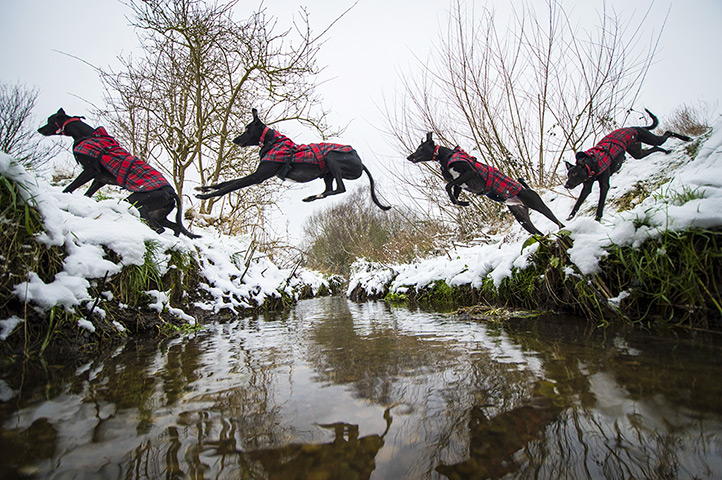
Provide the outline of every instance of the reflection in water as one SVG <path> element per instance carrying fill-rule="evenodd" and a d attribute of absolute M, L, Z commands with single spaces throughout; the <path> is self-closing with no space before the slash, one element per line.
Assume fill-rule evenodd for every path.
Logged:
<path fill-rule="evenodd" d="M 521 465 L 514 460 L 516 453 L 524 449 L 532 441 L 540 438 L 547 426 L 556 419 L 562 408 L 554 403 L 552 399 L 535 392 L 530 405 L 521 406 L 502 413 L 490 419 L 484 414 L 483 408 L 474 405 L 469 412 L 469 458 L 454 465 L 439 465 L 435 470 L 452 480 L 498 478 L 506 474 L 517 471 Z"/>
<path fill-rule="evenodd" d="M 715 338 L 687 338 L 597 330 L 558 318 L 511 321 L 503 325 L 481 324 L 451 316 L 375 303 L 356 304 L 339 297 L 304 301 L 286 315 L 245 319 L 213 325 L 201 333 L 156 343 L 130 342 L 90 364 L 73 367 L 52 365 L 38 371 L 2 372 L 0 414 L 0 478 L 259 478 L 380 479 L 507 478 L 711 478 L 722 475 L 722 356 Z"/>
<path fill-rule="evenodd" d="M 319 426 L 335 433 L 332 442 L 320 444 L 291 444 L 276 448 L 251 451 L 248 455 L 253 461 L 259 461 L 270 480 L 319 479 L 369 479 L 375 468 L 375 457 L 384 444 L 384 438 L 390 428 L 392 421 L 389 408 L 383 413 L 386 420 L 386 430 L 380 435 L 370 435 L 359 438 L 359 426 L 338 422 L 340 423 Z"/>

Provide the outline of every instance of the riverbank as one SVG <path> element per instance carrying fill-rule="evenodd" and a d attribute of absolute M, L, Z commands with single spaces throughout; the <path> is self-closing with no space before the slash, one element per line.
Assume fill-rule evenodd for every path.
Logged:
<path fill-rule="evenodd" d="M 172 333 L 179 330 L 192 330 L 212 318 L 280 309 L 302 298 L 339 292 L 343 279 L 312 272 L 298 265 L 281 269 L 267 256 L 258 250 L 250 237 L 221 235 L 211 229 L 193 228 L 202 237 L 194 240 L 174 236 L 169 232 L 158 235 L 139 220 L 137 211 L 126 202 L 116 198 L 97 200 L 67 193 L 28 172 L 7 156 L 0 154 L 0 206 L 4 234 L 0 244 L 0 261 L 3 265 L 0 283 L 0 351 L 5 362 L 41 355 L 47 352 L 81 354 L 138 333 Z"/>
<path fill-rule="evenodd" d="M 532 222 L 551 233 L 543 237 L 531 237 L 515 224 L 510 231 L 475 245 L 453 246 L 441 255 L 407 264 L 385 265 L 359 260 L 353 266 L 347 293 L 354 300 L 381 298 L 397 302 L 449 302 L 466 306 L 480 302 L 518 308 L 547 309 L 578 314 L 603 325 L 617 320 L 648 325 L 670 325 L 722 331 L 722 122 L 713 129 L 689 143 L 676 142 L 668 155 L 657 153 L 640 160 L 627 157 L 621 170 L 613 176 L 603 221 L 595 222 L 593 216 L 599 190 L 597 185 L 577 216 L 558 232 L 539 214 L 532 212 Z M 539 193 L 556 214 L 570 211 L 575 199 L 559 189 Z"/>
<path fill-rule="evenodd" d="M 518 308 L 576 313 L 603 325 L 615 321 L 722 331 L 722 129 L 721 125 L 688 143 L 677 142 L 669 155 L 655 154 L 638 161 L 628 157 L 620 172 L 614 175 L 602 223 L 592 220 L 597 199 L 588 199 L 579 215 L 558 232 L 544 217 L 532 212 L 533 222 L 550 235 L 532 238 L 515 223 L 510 230 L 472 245 L 453 245 L 440 255 L 401 265 L 381 265 L 358 260 L 348 281 L 346 294 L 355 301 L 383 298 L 390 302 L 424 302 L 460 306 L 482 303 Z M 288 307 L 299 299 L 342 292 L 345 279 L 319 274 L 297 265 L 281 269 L 248 238 L 221 235 L 211 229 L 192 227 L 202 238 L 192 240 L 167 233 L 158 235 L 139 220 L 137 211 L 119 198 L 93 199 L 67 193 L 28 172 L 8 157 L 0 154 L 0 219 L 5 230 L 0 249 L 3 274 L 0 280 L 0 353 L 4 362 L 50 354 L 85 355 L 135 334 L 173 334 L 179 331 L 192 331 L 210 320 Z M 558 214 L 571 210 L 575 198 L 559 189 L 540 192 L 546 203 Z"/>

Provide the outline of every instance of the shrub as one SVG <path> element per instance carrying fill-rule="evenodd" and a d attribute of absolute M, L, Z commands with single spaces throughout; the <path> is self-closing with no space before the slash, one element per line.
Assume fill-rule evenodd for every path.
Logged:
<path fill-rule="evenodd" d="M 710 130 L 713 116 L 713 111 L 716 110 L 716 105 L 712 106 L 700 101 L 697 107 L 684 104 L 676 108 L 669 117 L 664 120 L 664 129 L 688 135 L 693 137 L 702 135 Z"/>
<path fill-rule="evenodd" d="M 394 209 L 384 213 L 370 201 L 369 191 L 366 187 L 348 195 L 346 200 L 316 213 L 307 220 L 304 226 L 306 242 L 304 248 L 309 266 L 319 270 L 347 276 L 351 264 L 358 258 L 365 258 L 371 261 L 384 263 L 401 262 L 409 262 L 434 250 L 439 242 L 438 238 L 443 231 L 441 224 L 430 221 L 419 220 L 414 214 Z"/>

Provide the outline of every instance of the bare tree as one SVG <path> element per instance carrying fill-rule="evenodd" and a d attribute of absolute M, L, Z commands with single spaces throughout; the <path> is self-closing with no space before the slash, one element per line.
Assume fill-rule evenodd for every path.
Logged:
<path fill-rule="evenodd" d="M 558 0 L 547 0 L 544 11 L 539 13 L 527 2 L 513 2 L 511 21 L 499 21 L 494 12 L 485 8 L 476 11 L 471 3 L 455 0 L 447 26 L 434 50 L 430 62 L 420 62 L 419 72 L 402 77 L 404 94 L 395 105 L 385 107 L 389 129 L 402 152 L 412 152 L 426 132 L 433 131 L 442 144 L 461 146 L 482 161 L 514 177 L 525 177 L 533 186 L 550 186 L 558 182 L 557 170 L 564 156 L 579 149 L 591 139 L 623 122 L 633 104 L 654 55 L 655 41 L 644 47 L 640 41 L 640 19 L 635 17 L 632 29 L 617 15 L 604 9 L 599 15 L 599 23 L 588 30 L 577 28 Z M 443 201 L 445 194 L 439 190 L 438 167 L 428 164 L 424 178 L 413 180 L 412 190 L 433 201 Z M 471 198 L 476 226 L 499 219 L 498 204 Z M 450 206 L 446 214 L 469 221 L 469 213 Z M 429 188 L 430 177 L 436 188 Z"/>
<path fill-rule="evenodd" d="M 333 135 L 325 121 L 326 114 L 315 91 L 316 79 L 321 70 L 315 62 L 321 38 L 313 36 L 307 14 L 303 9 L 291 28 L 279 32 L 277 20 L 268 16 L 263 5 L 242 21 L 234 20 L 234 12 L 241 9 L 237 0 L 226 2 L 209 2 L 201 0 L 131 0 L 127 3 L 134 15 L 133 24 L 139 32 L 142 48 L 142 56 L 122 58 L 121 72 L 102 71 L 110 107 L 103 114 L 136 155 L 152 159 L 171 176 L 179 193 L 183 193 L 189 181 L 206 184 L 246 175 L 256 167 L 256 151 L 234 147 L 230 141 L 248 121 L 251 107 L 262 109 L 270 124 L 292 119 L 308 124 L 323 136 Z M 265 225 L 267 208 L 277 203 L 280 189 L 250 187 L 238 193 L 201 202 L 200 214 L 220 221 L 220 225 L 225 232 L 251 232 Z"/>
<path fill-rule="evenodd" d="M 39 142 L 40 136 L 36 131 L 36 126 L 33 120 L 32 111 L 37 100 L 38 92 L 36 88 L 29 88 L 21 84 L 11 85 L 0 82 L 0 150 L 19 161 L 28 168 L 37 169 L 46 164 L 59 150 L 59 146 Z"/>

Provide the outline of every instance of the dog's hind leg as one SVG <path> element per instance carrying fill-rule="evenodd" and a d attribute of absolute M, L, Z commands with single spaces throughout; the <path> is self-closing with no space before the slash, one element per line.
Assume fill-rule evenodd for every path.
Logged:
<path fill-rule="evenodd" d="M 679 139 L 683 141 L 689 141 L 692 139 L 685 135 L 680 134 L 673 132 L 667 131 L 661 135 L 656 135 L 648 130 L 641 128 L 636 129 L 638 136 L 638 141 L 645 144 L 655 146 L 659 146 L 665 143 L 667 139 L 671 137 Z"/>
<path fill-rule="evenodd" d="M 334 178 L 331 173 L 326 173 L 323 177 L 325 184 L 325 190 L 321 194 L 315 195 L 310 196 L 303 199 L 304 202 L 309 202 L 327 197 L 327 196 L 338 193 L 343 193 L 341 192 L 333 192 L 333 182 Z"/>
<path fill-rule="evenodd" d="M 528 188 L 521 191 L 517 196 L 522 202 L 526 206 L 542 214 L 557 225 L 558 227 L 563 228 L 564 224 L 557 219 L 553 213 L 543 201 L 539 195 L 534 191 Z"/>
<path fill-rule="evenodd" d="M 536 228 L 531 221 L 529 215 L 529 210 L 526 206 L 520 205 L 507 205 L 508 208 L 517 221 L 519 222 L 526 231 L 534 235 L 543 235 L 541 231 Z"/>
<path fill-rule="evenodd" d="M 671 152 L 658 146 L 654 146 L 648 149 L 642 148 L 641 143 L 637 142 L 627 147 L 626 152 L 630 154 L 633 158 L 637 159 L 641 159 L 653 153 L 658 152 L 668 154 Z"/>
<path fill-rule="evenodd" d="M 180 233 L 182 233 L 191 239 L 200 238 L 200 235 L 193 234 L 186 229 L 182 222 L 182 209 L 181 200 L 177 193 L 171 187 L 170 189 L 169 195 L 171 195 L 176 209 L 176 221 L 172 222 L 168 221 L 166 217 L 167 215 L 163 217 L 165 221 L 169 224 L 168 226 L 173 229 L 175 237 L 179 237 Z M 172 207 L 168 212 L 172 211 Z"/>

